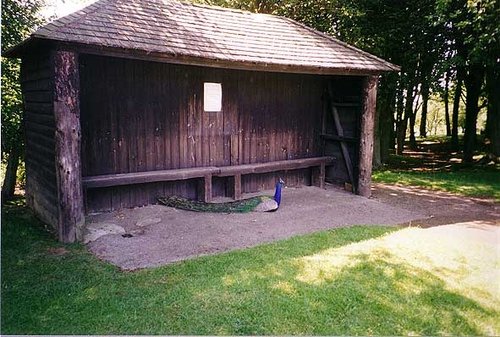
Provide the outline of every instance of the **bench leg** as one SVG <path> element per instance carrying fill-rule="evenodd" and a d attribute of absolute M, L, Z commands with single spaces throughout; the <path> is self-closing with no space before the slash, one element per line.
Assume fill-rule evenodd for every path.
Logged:
<path fill-rule="evenodd" d="M 234 177 L 234 199 L 236 200 L 240 200 L 242 196 L 241 185 L 241 174 L 236 174 Z"/>
<path fill-rule="evenodd" d="M 326 188 L 325 187 L 325 183 L 326 167 L 325 163 L 323 163 L 320 165 L 319 174 L 319 187 L 322 189 Z"/>
<path fill-rule="evenodd" d="M 325 183 L 326 165 L 323 163 L 316 167 L 311 168 L 311 186 L 316 186 L 323 189 L 325 188 Z"/>
<path fill-rule="evenodd" d="M 200 182 L 198 190 L 199 190 L 199 200 L 202 201 L 207 202 L 211 202 L 212 200 L 212 176 L 213 175 L 209 174 L 204 176 L 202 180 Z"/>

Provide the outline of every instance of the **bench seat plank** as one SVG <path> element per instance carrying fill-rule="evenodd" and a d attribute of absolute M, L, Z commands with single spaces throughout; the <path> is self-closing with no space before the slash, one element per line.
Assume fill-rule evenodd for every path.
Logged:
<path fill-rule="evenodd" d="M 84 188 L 95 188 L 116 186 L 137 184 L 157 182 L 168 181 L 184 180 L 196 178 L 203 178 L 218 173 L 219 169 L 216 167 L 199 167 L 195 168 L 191 168 L 140 172 L 92 176 L 83 177 L 82 180 Z"/>
<path fill-rule="evenodd" d="M 308 168 L 312 166 L 329 165 L 333 163 L 334 159 L 333 157 L 315 157 L 311 158 L 305 158 L 289 160 L 276 161 L 264 163 L 251 164 L 247 164 L 232 166 L 219 167 L 220 172 L 213 174 L 217 176 L 224 177 L 238 175 L 253 174 L 266 173 L 276 171 L 281 171 Z"/>

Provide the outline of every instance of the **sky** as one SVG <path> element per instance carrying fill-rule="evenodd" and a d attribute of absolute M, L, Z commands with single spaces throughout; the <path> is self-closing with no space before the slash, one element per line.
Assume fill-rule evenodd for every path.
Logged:
<path fill-rule="evenodd" d="M 40 13 L 46 18 L 51 20 L 57 18 L 64 16 L 83 8 L 97 0 L 45 0 L 45 6 L 41 9 Z"/>

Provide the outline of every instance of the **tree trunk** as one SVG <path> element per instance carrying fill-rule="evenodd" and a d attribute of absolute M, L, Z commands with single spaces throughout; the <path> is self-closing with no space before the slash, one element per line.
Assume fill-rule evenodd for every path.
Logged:
<path fill-rule="evenodd" d="M 4 180 L 2 187 L 1 193 L 2 197 L 2 202 L 10 200 L 14 197 L 15 189 L 17 178 L 17 174 L 19 163 L 20 156 L 20 152 L 18 148 L 14 147 L 9 154 L 7 162 L 7 165 Z"/>
<path fill-rule="evenodd" d="M 446 136 L 451 136 L 451 127 L 450 123 L 449 106 L 449 81 L 450 71 L 448 70 L 446 74 L 445 81 L 444 95 L 443 100 L 444 98 L 445 112 L 446 132 Z"/>
<path fill-rule="evenodd" d="M 409 137 L 409 145 L 410 149 L 414 150 L 418 149 L 417 148 L 415 133 L 416 116 L 419 108 L 419 99 L 420 97 L 417 92 L 418 85 L 418 83 L 416 88 L 411 87 L 411 98 L 407 97 L 407 103 L 409 98 L 410 99 L 411 106 L 411 110 L 407 110 L 408 114 L 409 112 L 409 118 L 408 116 L 410 128 Z M 406 109 L 410 109 L 407 106 Z"/>
<path fill-rule="evenodd" d="M 380 120 L 379 124 L 381 132 L 380 133 L 380 148 L 381 162 L 386 163 L 389 157 L 389 150 L 394 148 L 394 124 L 395 102 L 396 91 L 395 87 L 395 83 L 392 83 L 390 90 L 390 94 L 387 101 L 386 108 L 381 111 Z"/>
<path fill-rule="evenodd" d="M 396 74 L 383 75 L 380 81 L 378 93 L 377 105 L 376 128 L 376 141 L 374 145 L 374 151 L 373 166 L 376 167 L 381 164 L 386 163 L 389 156 L 389 149 L 393 148 L 394 144 L 394 124 L 395 102 L 397 78 Z"/>
<path fill-rule="evenodd" d="M 473 155 L 476 148 L 477 115 L 479 111 L 478 102 L 481 93 L 481 89 L 484 77 L 484 68 L 482 65 L 474 64 L 470 66 L 469 71 L 465 79 L 466 95 L 466 114 L 464 140 L 464 162 L 469 163 L 473 162 Z"/>
<path fill-rule="evenodd" d="M 456 86 L 454 94 L 454 99 L 452 117 L 452 131 L 451 138 L 452 146 L 456 149 L 458 149 L 458 119 L 460 103 L 460 100 L 462 92 L 463 72 L 463 68 L 459 67 L 457 70 Z"/>
<path fill-rule="evenodd" d="M 403 154 L 404 144 L 408 123 L 413 113 L 413 85 L 410 80 L 406 92 L 406 100 L 404 108 L 404 114 L 403 118 L 401 122 L 400 129 L 398 132 L 398 149 L 400 149 L 397 154 Z"/>
<path fill-rule="evenodd" d="M 409 147 L 413 150 L 415 150 L 417 147 L 415 134 L 415 130 L 416 118 L 417 111 L 412 109 L 412 110 L 409 117 L 410 134 L 409 137 Z M 411 103 L 413 107 L 413 96 L 412 98 L 412 102 Z"/>
<path fill-rule="evenodd" d="M 408 120 L 405 112 L 404 97 L 404 91 L 401 83 L 398 93 L 397 106 L 396 133 L 396 154 L 401 155 L 403 154 L 404 146 L 406 135 L 407 124 Z"/>
<path fill-rule="evenodd" d="M 427 83 L 427 80 L 424 80 L 424 83 L 422 83 L 422 109 L 420 125 L 419 132 L 420 130 L 420 136 L 425 138 L 427 135 L 427 124 L 426 126 L 427 120 L 428 105 L 429 95 L 429 83 Z"/>
<path fill-rule="evenodd" d="M 500 84 L 500 71 L 499 67 L 492 67 L 488 69 L 486 76 L 486 93 L 488 98 L 486 134 L 490 141 L 490 153 L 494 156 L 496 160 L 500 157 Z"/>
<path fill-rule="evenodd" d="M 381 167 L 382 165 L 381 151 L 380 142 L 380 133 L 378 133 L 379 129 L 378 123 L 379 125 L 380 121 L 379 118 L 379 114 L 377 111 L 375 119 L 375 130 L 373 148 L 373 156 L 372 161 L 373 169 L 377 169 Z"/>

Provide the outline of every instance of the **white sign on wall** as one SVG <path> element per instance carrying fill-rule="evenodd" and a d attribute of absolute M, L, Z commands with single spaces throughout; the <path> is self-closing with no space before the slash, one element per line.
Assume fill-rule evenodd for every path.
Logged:
<path fill-rule="evenodd" d="M 216 83 L 204 82 L 204 111 L 209 112 L 220 112 L 222 107 L 222 87 L 221 83 Z"/>

